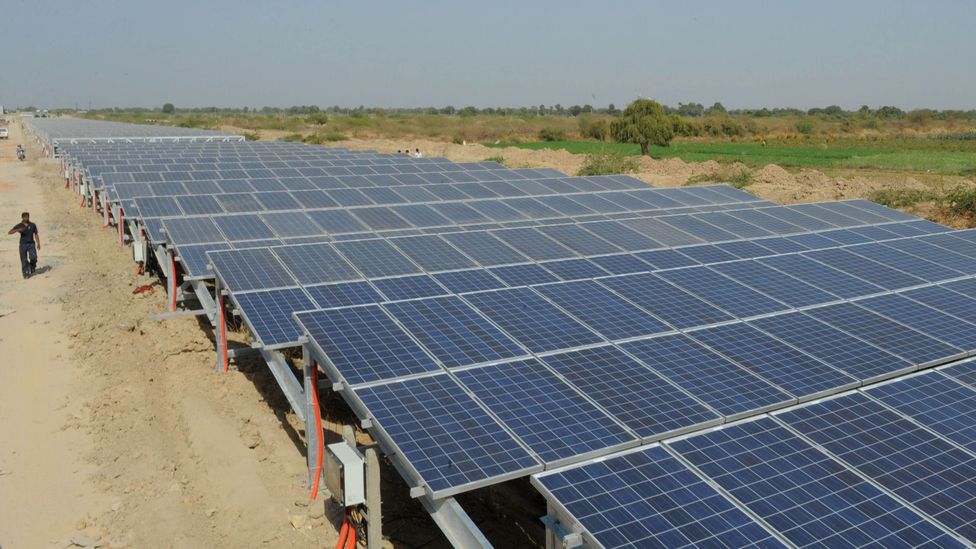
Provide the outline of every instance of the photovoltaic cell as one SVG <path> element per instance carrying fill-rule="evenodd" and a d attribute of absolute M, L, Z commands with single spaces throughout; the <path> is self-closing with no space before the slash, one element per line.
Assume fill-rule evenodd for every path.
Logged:
<path fill-rule="evenodd" d="M 861 246 L 854 246 L 847 250 L 887 266 L 901 271 L 929 282 L 937 282 L 962 276 L 964 273 L 913 255 L 898 251 L 882 244 L 874 243 Z"/>
<path fill-rule="evenodd" d="M 976 389 L 976 362 L 972 361 L 969 361 L 946 367 L 940 370 L 943 374 L 951 377 Z"/>
<path fill-rule="evenodd" d="M 860 306 L 892 319 L 913 329 L 954 346 L 967 351 L 976 349 L 976 326 L 959 318 L 945 314 L 936 309 L 925 306 L 916 301 L 894 294 L 887 294 L 855 302 Z"/>
<path fill-rule="evenodd" d="M 273 212 L 259 215 L 260 219 L 272 229 L 275 235 L 283 238 L 298 237 L 321 235 L 322 231 L 311 219 L 301 212 Z"/>
<path fill-rule="evenodd" d="M 370 411 L 375 420 L 389 436 L 436 497 L 445 497 L 480 482 L 493 482 L 526 475 L 541 469 L 537 461 L 454 381 L 445 374 L 357 389 L 356 394 Z"/>
<path fill-rule="evenodd" d="M 763 519 L 797 546 L 852 547 L 876 545 L 886 547 L 911 547 L 925 542 L 940 546 L 958 546 L 954 539 L 937 527 L 840 464 L 791 433 L 772 419 L 763 418 L 674 442 L 669 445 L 740 502 Z"/>
<path fill-rule="evenodd" d="M 347 211 L 343 210 L 311 210 L 306 212 L 308 216 L 320 226 L 328 233 L 349 233 L 365 231 L 366 227 Z"/>
<path fill-rule="evenodd" d="M 817 320 L 801 312 L 795 312 L 748 321 L 750 324 L 816 358 L 865 382 L 875 381 L 914 369 L 913 363 Z"/>
<path fill-rule="evenodd" d="M 438 366 L 420 346 L 377 305 L 362 306 L 309 312 L 296 315 L 299 323 L 330 360 L 342 376 L 351 384 L 390 379 L 439 370 Z"/>
<path fill-rule="evenodd" d="M 534 289 L 608 339 L 615 340 L 672 331 L 667 325 L 593 281 L 579 281 L 573 282 L 543 285 Z"/>
<path fill-rule="evenodd" d="M 741 318 L 769 313 L 786 309 L 786 305 L 763 295 L 718 273 L 706 267 L 695 267 L 691 268 L 661 272 L 659 276 L 679 286 L 700 297 L 705 301 L 715 305 Z"/>
<path fill-rule="evenodd" d="M 541 227 L 538 230 L 583 256 L 616 253 L 622 250 L 577 225 L 559 225 L 555 226 Z"/>
<path fill-rule="evenodd" d="M 536 476 L 537 483 L 555 499 L 561 502 L 572 516 L 604 547 L 782 547 L 780 543 L 742 511 L 659 446 L 653 447 L 573 468 Z"/>
<path fill-rule="evenodd" d="M 576 257 L 576 254 L 533 228 L 508 229 L 490 233 L 515 248 L 530 258 L 536 260 L 562 259 Z"/>
<path fill-rule="evenodd" d="M 280 345 L 297 345 L 301 332 L 291 316 L 296 311 L 314 310 L 316 306 L 300 288 L 274 290 L 245 293 L 235 293 L 233 296 L 244 315 L 252 331 L 265 347 Z"/>
<path fill-rule="evenodd" d="M 453 233 L 442 235 L 443 238 L 482 265 L 491 266 L 526 262 L 528 259 L 487 232 L 467 232 L 465 233 Z"/>
<path fill-rule="evenodd" d="M 288 246 L 277 246 L 272 249 L 274 253 L 299 281 L 302 285 L 309 285 L 321 283 L 357 280 L 363 277 L 328 243 Z"/>
<path fill-rule="evenodd" d="M 604 346 L 546 356 L 543 360 L 560 374 L 646 441 L 656 440 L 695 427 L 703 427 L 717 423 L 722 419 L 716 413 L 657 374 L 613 346 Z"/>
<path fill-rule="evenodd" d="M 859 386 L 859 380 L 814 359 L 744 323 L 709 328 L 693 332 L 691 336 L 745 368 L 784 389 L 800 399 L 806 399 Z"/>
<path fill-rule="evenodd" d="M 738 261 L 708 267 L 719 272 L 742 284 L 749 286 L 793 307 L 799 307 L 835 301 L 837 297 L 756 261 Z"/>
<path fill-rule="evenodd" d="M 915 277 L 842 249 L 826 249 L 804 253 L 804 255 L 844 272 L 854 275 L 890 290 L 922 284 L 926 281 Z"/>
<path fill-rule="evenodd" d="M 541 264 L 545 268 L 559 277 L 564 280 L 576 280 L 589 279 L 602 276 L 609 274 L 594 263 L 585 259 L 571 259 L 569 260 L 563 260 L 546 262 Z"/>
<path fill-rule="evenodd" d="M 590 258 L 590 261 L 612 274 L 630 274 L 649 271 L 653 268 L 647 263 L 630 254 L 617 254 Z"/>
<path fill-rule="evenodd" d="M 413 276 L 404 276 L 392 278 L 372 279 L 373 285 L 391 301 L 445 295 L 449 292 L 428 275 L 415 275 Z"/>
<path fill-rule="evenodd" d="M 621 224 L 667 246 L 675 246 L 693 244 L 701 244 L 702 240 L 661 221 L 657 219 L 649 218 L 643 218 L 620 221 Z"/>
<path fill-rule="evenodd" d="M 368 277 L 379 277 L 421 273 L 420 269 L 391 245 L 388 241 L 378 239 L 337 242 L 333 245 L 350 262 L 361 272 Z"/>
<path fill-rule="evenodd" d="M 467 294 L 464 298 L 476 307 L 485 315 L 531 351 L 542 352 L 585 345 L 603 341 L 599 337 L 584 326 L 571 318 L 528 288 L 514 288 L 504 290 Z"/>
<path fill-rule="evenodd" d="M 433 275 L 436 280 L 447 288 L 452 292 L 457 294 L 502 288 L 506 287 L 505 283 L 492 275 L 486 270 L 476 269 L 440 273 Z"/>
<path fill-rule="evenodd" d="M 922 374 L 902 379 L 867 389 L 868 394 L 963 447 L 976 452 L 976 426 L 971 419 L 976 416 L 976 391 L 938 372 L 927 372 Z"/>
<path fill-rule="evenodd" d="M 636 442 L 635 438 L 597 407 L 578 393 L 535 359 L 462 370 L 456 373 L 459 380 L 493 413 L 547 464 L 598 452 L 605 452 Z"/>
<path fill-rule="evenodd" d="M 777 418 L 789 425 L 850 466 L 957 533 L 973 541 L 976 537 L 976 458 L 962 449 L 946 441 L 859 392 L 778 414 Z"/>
<path fill-rule="evenodd" d="M 812 316 L 829 324 L 919 365 L 942 360 L 958 355 L 960 350 L 867 310 L 849 302 L 806 311 Z"/>
<path fill-rule="evenodd" d="M 755 261 L 774 268 L 820 289 L 843 298 L 851 298 L 885 291 L 881 287 L 827 266 L 801 255 L 787 255 L 759 259 Z"/>
<path fill-rule="evenodd" d="M 715 409 L 726 417 L 734 417 L 747 413 L 793 403 L 795 399 L 766 380 L 742 368 L 684 335 L 678 334 L 643 340 L 621 344 L 622 348 L 676 384 Z"/>
<path fill-rule="evenodd" d="M 713 245 L 704 245 L 700 246 L 683 247 L 679 249 L 680 253 L 693 259 L 695 262 L 703 264 L 710 264 L 722 262 L 733 261 L 739 259 L 737 256 L 718 247 Z"/>
<path fill-rule="evenodd" d="M 251 248 L 253 249 L 220 251 L 208 253 L 211 262 L 219 273 L 222 280 L 233 292 L 241 292 L 251 290 L 280 288 L 297 286 L 298 282 L 285 268 L 269 248 Z"/>
<path fill-rule="evenodd" d="M 305 290 L 312 296 L 320 308 L 331 308 L 376 303 L 383 301 L 383 297 L 367 282 L 351 282 L 347 283 L 330 284 L 313 286 L 306 286 Z"/>
<path fill-rule="evenodd" d="M 687 328 L 731 320 L 733 317 L 684 291 L 651 274 L 637 274 L 600 279 L 600 283 L 621 295 L 669 324 L 678 328 Z"/>
<path fill-rule="evenodd" d="M 675 250 L 666 249 L 633 254 L 641 260 L 646 262 L 656 269 L 662 269 L 677 268 L 701 264 L 699 262 Z"/>
<path fill-rule="evenodd" d="M 439 237 L 434 235 L 424 235 L 426 236 L 407 237 L 391 239 L 390 242 L 416 263 L 428 271 L 454 270 L 475 267 L 474 263 L 450 244 Z"/>
<path fill-rule="evenodd" d="M 464 366 L 528 355 L 518 345 L 458 297 L 451 296 L 386 304 L 385 308 L 446 367 Z"/>
<path fill-rule="evenodd" d="M 534 264 L 517 265 L 500 267 L 489 269 L 489 272 L 510 286 L 520 286 L 546 283 L 559 281 L 555 276 L 538 265 Z"/>
<path fill-rule="evenodd" d="M 166 218 L 161 221 L 166 233 L 166 240 L 171 243 L 182 244 L 217 242 L 225 242 L 224 236 L 210 218 Z"/>

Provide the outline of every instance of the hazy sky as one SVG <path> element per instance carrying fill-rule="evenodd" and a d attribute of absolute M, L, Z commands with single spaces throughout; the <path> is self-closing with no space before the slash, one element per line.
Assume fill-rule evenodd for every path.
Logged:
<path fill-rule="evenodd" d="M 592 2 L 520 0 L 462 1 L 134 0 L 3 0 L 0 4 L 0 104 L 53 107 L 158 106 L 167 101 L 180 106 L 283 106 L 302 104 L 357 106 L 515 106 L 564 104 L 623 105 L 639 95 L 669 103 L 722 101 L 726 107 L 793 106 L 804 108 L 837 104 L 847 108 L 888 104 L 906 108 L 976 108 L 976 7 L 974 0 L 719 1 L 663 2 L 640 0 Z"/>

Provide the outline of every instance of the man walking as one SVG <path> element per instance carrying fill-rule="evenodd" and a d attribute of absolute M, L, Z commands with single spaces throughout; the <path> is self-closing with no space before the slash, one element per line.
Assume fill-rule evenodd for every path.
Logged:
<path fill-rule="evenodd" d="M 28 212 L 22 212 L 22 221 L 13 227 L 7 234 L 20 233 L 20 237 L 19 250 L 23 276 L 26 280 L 35 272 L 37 261 L 37 253 L 41 248 L 40 238 L 36 224 L 32 223 Z"/>

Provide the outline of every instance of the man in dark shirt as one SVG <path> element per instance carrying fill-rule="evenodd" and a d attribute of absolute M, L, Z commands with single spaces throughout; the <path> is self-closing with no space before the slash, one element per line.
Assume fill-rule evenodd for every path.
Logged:
<path fill-rule="evenodd" d="M 7 234 L 20 233 L 20 237 L 19 250 L 23 276 L 25 279 L 30 277 L 35 271 L 37 262 L 37 252 L 41 249 L 41 244 L 37 226 L 29 220 L 29 212 L 22 212 L 22 221 L 13 227 Z"/>

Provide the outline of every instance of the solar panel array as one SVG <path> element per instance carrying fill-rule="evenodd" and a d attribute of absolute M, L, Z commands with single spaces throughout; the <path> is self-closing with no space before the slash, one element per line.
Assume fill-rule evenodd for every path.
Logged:
<path fill-rule="evenodd" d="M 971 362 L 910 374 L 976 354 L 976 231 L 956 231 L 860 200 L 779 207 L 727 186 L 655 190 L 627 176 L 569 177 L 547 170 L 509 170 L 490 163 L 470 164 L 279 143 L 102 143 L 64 145 L 65 158 L 144 226 L 153 240 L 175 248 L 187 277 L 217 277 L 258 342 L 269 350 L 297 345 L 302 335 L 356 410 L 365 410 L 377 436 L 435 499 L 526 474 L 594 546 L 957 545 L 974 539 L 973 453 L 976 449 L 976 370 Z"/>
<path fill-rule="evenodd" d="M 591 544 L 608 547 L 762 546 L 899 547 L 961 547 L 976 542 L 976 460 L 973 415 L 976 411 L 976 362 L 967 362 L 924 372 L 769 414 L 578 465 L 535 475 L 532 482 L 575 524 Z"/>
<path fill-rule="evenodd" d="M 25 122 L 32 132 L 37 135 L 45 142 L 52 145 L 68 141 L 83 141 L 92 142 L 103 139 L 144 140 L 167 138 L 175 139 L 182 138 L 233 138 L 239 141 L 244 141 L 241 137 L 214 131 L 168 126 L 144 125 L 70 118 L 26 118 Z"/>

